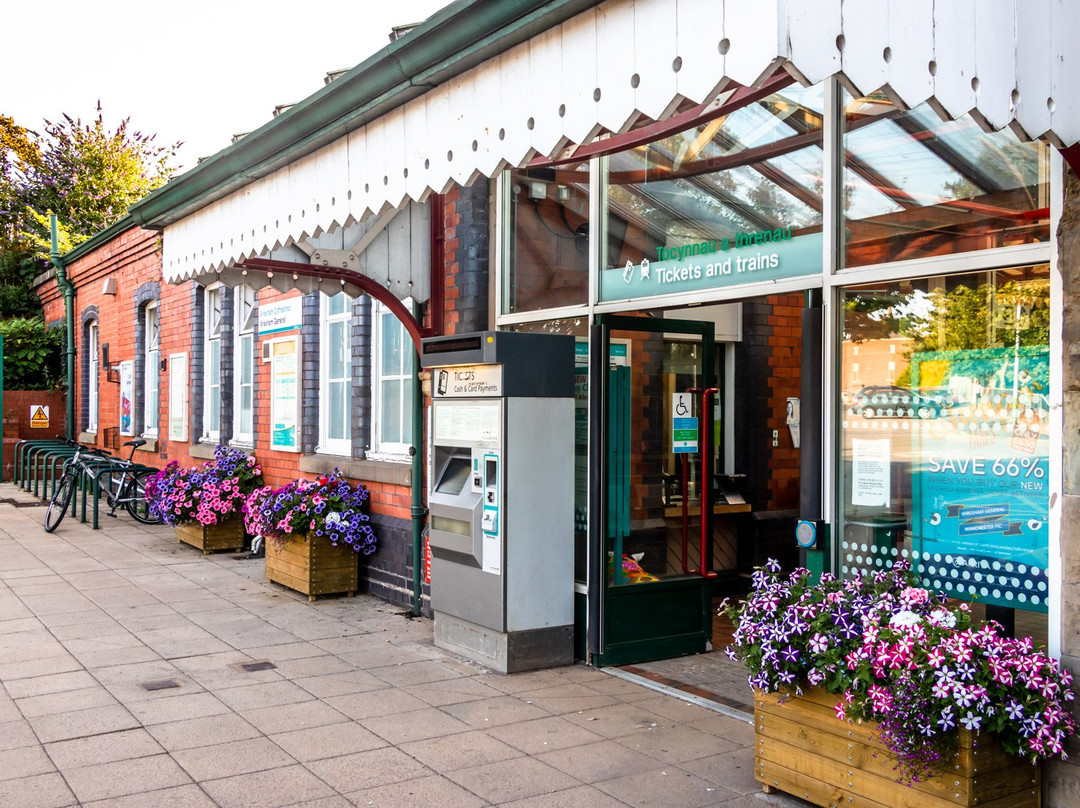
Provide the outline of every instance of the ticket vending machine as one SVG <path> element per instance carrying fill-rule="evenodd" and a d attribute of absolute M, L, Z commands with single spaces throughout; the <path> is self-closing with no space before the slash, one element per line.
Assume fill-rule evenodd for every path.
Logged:
<path fill-rule="evenodd" d="M 432 406 L 429 454 L 429 494 L 432 604 L 436 645 L 506 673 L 572 663 L 573 659 L 574 441 L 574 341 L 572 337 L 511 332 L 482 332 L 422 340 L 421 364 L 431 371 Z"/>

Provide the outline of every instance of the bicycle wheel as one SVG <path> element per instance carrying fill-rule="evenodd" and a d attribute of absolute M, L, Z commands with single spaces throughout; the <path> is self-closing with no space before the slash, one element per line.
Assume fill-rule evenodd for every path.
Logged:
<path fill-rule="evenodd" d="M 56 487 L 45 514 L 44 525 L 45 531 L 51 533 L 59 526 L 65 516 L 76 486 L 77 471 L 72 468 L 64 471 L 62 478 Z"/>
<path fill-rule="evenodd" d="M 128 480 L 122 495 L 125 507 L 134 519 L 143 524 L 161 524 L 161 519 L 151 513 L 145 494 L 146 485 L 149 478 L 154 476 L 158 472 L 149 470 L 134 472 Z"/>

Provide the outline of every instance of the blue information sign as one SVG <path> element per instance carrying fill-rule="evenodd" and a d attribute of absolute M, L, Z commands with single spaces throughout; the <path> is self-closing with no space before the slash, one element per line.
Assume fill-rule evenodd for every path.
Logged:
<path fill-rule="evenodd" d="M 698 419 L 694 417 L 674 417 L 673 422 L 673 453 L 694 453 L 698 451 Z"/>

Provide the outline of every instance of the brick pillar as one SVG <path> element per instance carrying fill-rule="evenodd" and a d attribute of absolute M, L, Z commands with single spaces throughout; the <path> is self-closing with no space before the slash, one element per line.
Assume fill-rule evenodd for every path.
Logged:
<path fill-rule="evenodd" d="M 488 309 L 489 219 L 490 183 L 482 178 L 469 187 L 455 187 L 446 195 L 444 208 L 445 236 L 444 243 L 446 334 L 486 330 L 489 326 Z"/>
<path fill-rule="evenodd" d="M 1063 451 L 1064 480 L 1061 513 L 1062 526 L 1061 535 L 1062 588 L 1061 619 L 1062 630 L 1061 661 L 1080 683 L 1080 541 L 1074 527 L 1080 523 L 1080 354 L 1076 353 L 1080 345 L 1080 181 L 1072 171 L 1068 171 L 1065 186 L 1064 210 L 1058 229 L 1059 267 L 1063 282 Z M 1074 740 L 1068 750 L 1070 761 L 1050 761 L 1044 768 L 1044 805 L 1048 808 L 1063 808 L 1080 805 L 1080 744 Z"/>

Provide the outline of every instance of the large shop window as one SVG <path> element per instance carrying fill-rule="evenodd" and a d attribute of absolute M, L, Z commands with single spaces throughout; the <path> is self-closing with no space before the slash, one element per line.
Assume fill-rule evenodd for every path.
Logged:
<path fill-rule="evenodd" d="M 204 374 L 204 406 L 203 437 L 208 441 L 216 441 L 220 439 L 221 383 L 221 344 L 223 324 L 222 309 L 222 287 L 215 287 L 204 290 L 204 310 L 205 318 L 204 351 L 205 363 Z"/>
<path fill-rule="evenodd" d="M 792 87 L 687 130 L 609 157 L 606 186 L 606 214 L 600 298 L 606 300 L 698 291 L 757 280 L 764 281 L 820 272 L 823 180 L 822 127 L 823 94 L 820 86 L 808 88 Z"/>
<path fill-rule="evenodd" d="M 252 444 L 254 439 L 253 412 L 254 384 L 254 346 L 257 311 L 257 293 L 251 286 L 241 285 L 234 290 L 234 302 L 235 312 L 234 321 L 236 329 L 234 371 L 234 418 L 233 441 L 245 444 Z"/>
<path fill-rule="evenodd" d="M 320 431 L 319 452 L 347 456 L 351 455 L 350 434 L 351 395 L 352 387 L 350 334 L 351 328 L 352 300 L 342 292 L 330 297 L 321 294 L 320 367 Z"/>
<path fill-rule="evenodd" d="M 1050 298 L 1049 269 L 1046 265 L 851 287 L 842 293 L 841 424 L 841 498 L 840 563 L 843 574 L 891 568 L 898 559 L 909 559 L 927 586 L 955 597 L 994 606 L 1046 613 L 1047 605 L 1050 356 L 1049 352 Z"/>
<path fill-rule="evenodd" d="M 368 454 L 378 459 L 404 460 L 408 458 L 408 452 L 413 440 L 412 429 L 412 407 L 415 372 L 413 343 L 409 338 L 402 323 L 395 315 L 380 304 L 373 306 L 375 329 L 374 362 L 377 394 L 373 401 L 375 419 L 372 452 Z"/>
<path fill-rule="evenodd" d="M 144 310 L 144 326 L 145 342 L 144 365 L 144 428 L 143 433 L 147 438 L 157 438 L 160 406 L 159 389 L 160 374 L 160 323 L 159 310 L 156 303 L 149 303 Z"/>
<path fill-rule="evenodd" d="M 99 409 L 99 328 L 97 320 L 88 323 L 86 337 L 87 365 L 87 419 L 86 432 L 96 433 L 98 429 Z"/>
<path fill-rule="evenodd" d="M 845 95 L 843 204 L 846 221 L 845 265 L 850 267 L 1047 241 L 1049 237 L 1049 149 L 1045 144 L 1019 142 L 1010 130 L 986 134 L 969 115 L 945 123 L 926 103 L 906 113 L 893 106 L 881 91 L 862 98 Z"/>
<path fill-rule="evenodd" d="M 583 162 L 551 168 L 511 171 L 509 186 L 509 207 L 510 252 L 502 311 L 508 314 L 586 304 L 588 300 L 589 276 L 589 164 Z"/>

